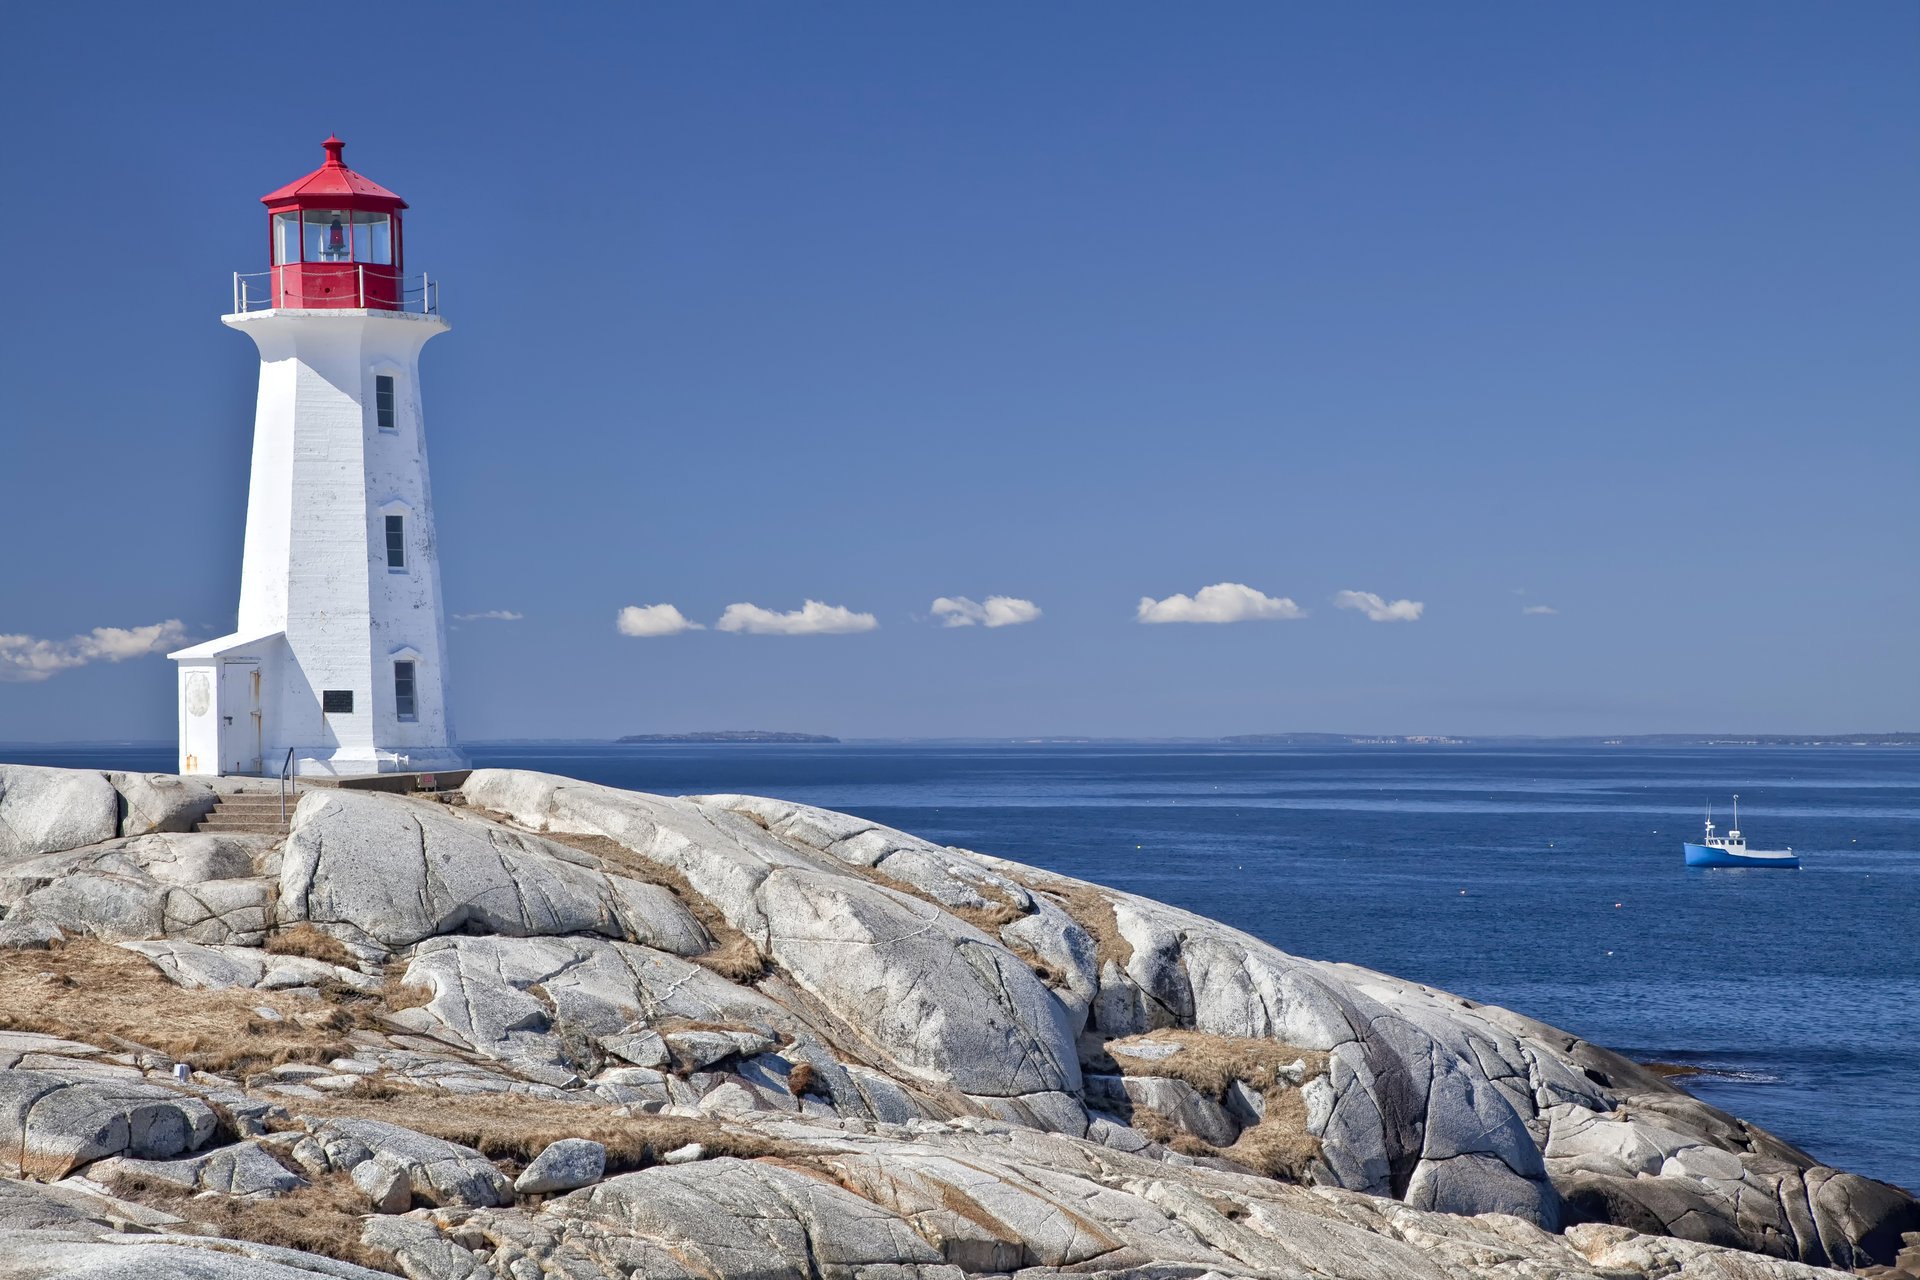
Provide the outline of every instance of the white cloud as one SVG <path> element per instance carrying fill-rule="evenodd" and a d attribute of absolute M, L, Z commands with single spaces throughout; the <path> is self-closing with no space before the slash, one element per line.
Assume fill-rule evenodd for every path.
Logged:
<path fill-rule="evenodd" d="M 507 621 L 515 621 L 522 620 L 524 615 L 516 611 L 500 609 L 458 614 L 453 615 L 456 621 L 467 622 L 484 620 Z"/>
<path fill-rule="evenodd" d="M 0 635 L 0 681 L 35 682 L 47 679 L 58 672 L 101 661 L 116 662 L 156 654 L 181 646 L 187 635 L 183 623 L 177 619 L 135 628 L 100 627 L 60 642 L 23 635 Z"/>
<path fill-rule="evenodd" d="M 965 597 L 940 597 L 930 606 L 933 616 L 942 620 L 945 627 L 962 627 L 982 624 L 990 628 L 1019 625 L 1037 620 L 1043 612 L 1033 601 L 1005 596 L 989 596 L 983 604 Z"/>
<path fill-rule="evenodd" d="M 1422 617 L 1424 603 L 1406 599 L 1401 599 L 1389 602 L 1376 593 L 1347 590 L 1343 590 L 1334 597 L 1335 607 L 1362 611 L 1373 622 L 1415 621 Z"/>
<path fill-rule="evenodd" d="M 858 613 L 841 606 L 834 606 L 808 599 L 801 609 L 783 613 L 742 602 L 729 605 L 716 625 L 718 630 L 727 632 L 775 635 L 845 634 L 872 631 L 879 625 L 872 613 Z"/>
<path fill-rule="evenodd" d="M 1270 597 L 1246 585 L 1235 583 L 1219 583 L 1202 588 L 1193 596 L 1176 594 L 1157 601 L 1149 597 L 1142 597 L 1137 608 L 1137 620 L 1142 623 L 1230 623 L 1254 620 L 1302 618 L 1307 614 L 1291 598 Z"/>
<path fill-rule="evenodd" d="M 1555 615 L 1559 612 L 1555 607 L 1543 604 L 1525 606 L 1520 610 L 1523 615 Z"/>
<path fill-rule="evenodd" d="M 689 620 L 671 603 L 643 606 L 628 605 L 619 610 L 616 620 L 616 628 L 620 634 L 631 637 L 657 637 L 704 629 L 702 625 Z"/>

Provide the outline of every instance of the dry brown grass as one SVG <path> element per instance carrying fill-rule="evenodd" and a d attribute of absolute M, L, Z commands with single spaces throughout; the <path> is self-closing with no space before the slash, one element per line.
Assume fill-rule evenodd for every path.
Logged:
<path fill-rule="evenodd" d="M 349 1095 L 300 1101 L 301 1113 L 313 1119 L 332 1117 L 382 1120 L 473 1148 L 516 1171 L 552 1142 L 564 1138 L 588 1138 L 607 1147 L 607 1173 L 626 1172 L 653 1164 L 665 1153 L 690 1143 L 701 1143 L 709 1154 L 751 1159 L 792 1154 L 784 1145 L 714 1120 L 643 1114 L 623 1115 L 592 1104 L 574 1104 L 515 1094 L 457 1096 L 391 1083 L 378 1089 L 378 1097 Z"/>
<path fill-rule="evenodd" d="M 405 984 L 403 977 L 408 966 L 405 960 L 394 960 L 387 965 L 384 972 L 381 997 L 387 1010 L 393 1012 L 424 1006 L 432 1001 L 434 994 L 432 988 L 423 984 Z"/>
<path fill-rule="evenodd" d="M 1094 942 L 1096 966 L 1103 968 L 1109 962 L 1124 969 L 1134 956 L 1134 947 L 1121 933 L 1111 899 L 1097 886 L 1064 880 L 1040 873 L 1017 877 L 1003 867 L 1000 872 L 1019 882 L 1030 891 L 1047 895 L 1083 928 Z"/>
<path fill-rule="evenodd" d="M 1024 917 L 1031 913 L 1011 902 L 996 899 L 985 907 L 974 907 L 942 905 L 927 895 L 917 892 L 910 886 L 883 876 L 883 880 L 888 886 L 924 899 L 952 915 L 967 922 L 992 937 L 997 937 L 1000 928 Z M 991 886 L 974 885 L 975 890 L 992 899 Z"/>
<path fill-rule="evenodd" d="M 226 1238 L 291 1248 L 394 1275 L 404 1274 L 392 1254 L 361 1244 L 362 1223 L 369 1211 L 367 1199 L 345 1174 L 336 1174 L 274 1199 L 252 1200 L 200 1195 L 176 1185 L 139 1176 L 117 1179 L 112 1188 L 117 1195 L 180 1216 Z"/>
<path fill-rule="evenodd" d="M 749 985 L 767 972 L 766 961 L 750 938 L 732 926 L 714 904 L 695 889 L 677 869 L 646 859 L 607 836 L 539 831 L 538 836 L 594 855 L 610 873 L 667 888 L 706 931 L 714 945 L 706 952 L 689 959 L 732 982 Z M 492 822 L 520 830 L 507 815 L 477 809 Z"/>
<path fill-rule="evenodd" d="M 792 1067 L 787 1078 L 787 1089 L 794 1098 L 800 1098 L 815 1090 L 819 1082 L 815 1069 L 810 1063 L 802 1062 Z"/>
<path fill-rule="evenodd" d="M 1329 1056 L 1323 1051 L 1302 1049 L 1271 1040 L 1222 1036 L 1177 1029 L 1162 1029 L 1140 1036 L 1108 1041 L 1106 1049 L 1124 1075 L 1165 1077 L 1182 1080 L 1216 1100 L 1224 1101 L 1230 1084 L 1238 1080 L 1263 1095 L 1291 1083 L 1285 1076 L 1297 1061 L 1306 1064 L 1301 1082 L 1325 1073 Z M 1176 1044 L 1181 1051 L 1162 1058 L 1133 1057 L 1126 1053 L 1127 1048 L 1148 1044 Z"/>
<path fill-rule="evenodd" d="M 272 954 L 293 955 L 351 968 L 355 966 L 355 958 L 342 942 L 305 921 L 270 934 L 264 944 L 264 950 Z"/>
<path fill-rule="evenodd" d="M 1198 1032 L 1167 1029 L 1107 1043 L 1108 1052 L 1123 1074 L 1178 1079 L 1218 1101 L 1224 1101 L 1231 1085 L 1238 1080 L 1261 1095 L 1264 1109 L 1260 1123 L 1244 1130 L 1230 1147 L 1218 1148 L 1178 1129 L 1169 1118 L 1147 1107 L 1133 1107 L 1131 1124 L 1152 1139 L 1188 1155 L 1220 1156 L 1266 1176 L 1299 1182 L 1310 1163 L 1321 1154 L 1321 1142 L 1308 1133 L 1304 1098 L 1290 1079 L 1295 1062 L 1305 1062 L 1301 1085 L 1326 1071 L 1329 1056 L 1323 1051 L 1306 1050 L 1274 1041 L 1212 1035 Z M 1179 1044 L 1179 1053 L 1156 1059 L 1129 1057 L 1125 1048 L 1145 1043 Z"/>
<path fill-rule="evenodd" d="M 994 885 L 966 881 L 967 886 L 986 900 L 986 905 L 978 907 L 946 904 L 910 882 L 890 875 L 880 868 L 836 859 L 835 863 L 843 870 L 877 885 L 925 902 L 995 938 L 1002 927 L 1031 914 L 1031 909 L 1014 901 Z M 810 853 L 821 852 L 809 846 L 799 846 Z"/>
<path fill-rule="evenodd" d="M 1321 1142 L 1306 1131 L 1307 1118 L 1304 1099 L 1297 1090 L 1289 1089 L 1268 1094 L 1261 1123 L 1244 1131 L 1233 1145 L 1218 1151 L 1219 1155 L 1270 1177 L 1288 1181 L 1301 1181 L 1310 1163 L 1321 1155 Z"/>
<path fill-rule="evenodd" d="M 189 990 L 173 985 L 152 962 L 135 952 L 89 939 L 55 943 L 48 951 L 0 952 L 0 1029 L 43 1033 L 108 1047 L 132 1042 L 202 1070 L 233 1074 L 294 1062 L 323 1062 L 355 1052 L 343 1033 L 357 1026 L 372 1026 L 372 1003 L 338 990 L 320 1002 L 255 989 Z M 272 1022 L 255 1011 L 262 1007 L 274 1010 L 284 1020 Z"/>

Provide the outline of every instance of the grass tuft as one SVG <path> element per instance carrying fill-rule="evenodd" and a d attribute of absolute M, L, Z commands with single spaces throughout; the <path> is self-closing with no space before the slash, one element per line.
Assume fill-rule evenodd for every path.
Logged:
<path fill-rule="evenodd" d="M 555 1140 L 584 1137 L 607 1147 L 607 1174 L 626 1172 L 656 1164 L 662 1154 L 690 1143 L 701 1143 L 710 1155 L 748 1159 L 795 1154 L 780 1143 L 715 1120 L 647 1114 L 628 1115 L 585 1103 L 570 1103 L 520 1094 L 454 1095 L 383 1082 L 365 1092 L 300 1102 L 301 1113 L 311 1118 L 360 1118 L 386 1121 L 474 1149 L 517 1172 Z"/>
<path fill-rule="evenodd" d="M 1321 1142 L 1307 1132 L 1306 1106 L 1299 1086 L 1327 1071 L 1328 1054 L 1268 1040 L 1222 1036 L 1190 1031 L 1167 1029 L 1108 1042 L 1106 1050 L 1123 1074 L 1178 1079 L 1218 1101 L 1224 1101 L 1231 1086 L 1239 1081 L 1263 1097 L 1261 1122 L 1242 1131 L 1232 1146 L 1216 1147 L 1178 1129 L 1169 1118 L 1145 1106 L 1132 1108 L 1131 1124 L 1149 1137 L 1183 1154 L 1222 1157 L 1269 1177 L 1298 1183 L 1321 1153 Z M 1128 1047 L 1149 1044 L 1176 1044 L 1181 1051 L 1158 1059 L 1128 1055 Z M 1304 1073 L 1294 1071 L 1295 1063 L 1304 1064 Z"/>
<path fill-rule="evenodd" d="M 1175 1029 L 1161 1029 L 1139 1036 L 1110 1040 L 1105 1047 L 1124 1075 L 1178 1078 L 1219 1102 L 1225 1100 L 1229 1087 L 1238 1080 L 1262 1095 L 1292 1085 L 1294 1063 L 1305 1064 L 1299 1083 L 1327 1072 L 1328 1056 L 1325 1051 L 1309 1050 L 1266 1039 L 1232 1037 Z M 1149 1058 L 1131 1055 L 1126 1051 L 1139 1045 L 1176 1045 L 1180 1051 L 1164 1057 Z"/>
<path fill-rule="evenodd" d="M 536 833 L 539 837 L 595 855 L 608 873 L 660 886 L 672 893 L 708 933 L 714 944 L 707 952 L 687 958 L 735 984 L 750 985 L 767 973 L 767 962 L 750 938 L 731 925 L 715 905 L 695 889 L 678 869 L 645 858 L 608 836 L 545 831 Z M 490 821 L 516 830 L 521 829 L 505 815 L 477 809 Z"/>
<path fill-rule="evenodd" d="M 342 942 L 307 922 L 303 921 L 292 926 L 270 934 L 263 945 L 264 950 L 273 954 L 299 956 L 350 968 L 355 968 L 355 958 Z"/>
<path fill-rule="evenodd" d="M 815 1068 L 810 1063 L 800 1062 L 792 1067 L 787 1078 L 787 1089 L 794 1098 L 801 1098 L 820 1089 L 820 1085 Z"/>
<path fill-rule="evenodd" d="M 408 984 L 404 982 L 404 975 L 408 966 L 408 961 L 397 959 L 388 963 L 384 971 L 381 997 L 388 1012 L 398 1012 L 427 1005 L 435 997 L 432 988 L 424 984 Z"/>
<path fill-rule="evenodd" d="M 45 952 L 0 952 L 0 1030 L 36 1032 L 108 1047 L 125 1040 L 206 1071 L 232 1075 L 293 1062 L 323 1062 L 355 1052 L 343 1033 L 357 1026 L 371 1026 L 371 1002 L 344 998 L 319 1002 L 248 988 L 190 990 L 175 985 L 146 956 L 110 944 L 83 939 L 56 943 Z M 278 1022 L 260 1015 L 262 1007 L 280 1015 Z"/>
<path fill-rule="evenodd" d="M 112 1185 L 115 1194 L 185 1218 L 220 1237 L 294 1249 L 390 1274 L 404 1274 L 393 1255 L 361 1243 L 362 1222 L 370 1214 L 367 1199 L 345 1174 L 335 1174 L 277 1198 L 249 1200 L 199 1194 L 175 1184 L 138 1176 L 122 1177 Z"/>

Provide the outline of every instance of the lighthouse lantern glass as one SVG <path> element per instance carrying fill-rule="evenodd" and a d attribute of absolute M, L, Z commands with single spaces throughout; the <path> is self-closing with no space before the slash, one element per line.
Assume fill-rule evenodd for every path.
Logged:
<path fill-rule="evenodd" d="M 391 265 L 393 261 L 392 219 L 388 214 L 363 211 L 320 209 L 304 211 L 300 216 L 304 226 L 304 260 L 309 263 L 359 263 Z M 298 260 L 283 256 L 282 261 Z"/>
<path fill-rule="evenodd" d="M 283 213 L 274 216 L 274 260 L 276 264 L 299 263 L 301 259 L 299 214 Z"/>
<path fill-rule="evenodd" d="M 352 215 L 348 210 L 307 210 L 302 214 L 305 226 L 304 245 L 304 258 L 308 263 L 345 262 L 350 260 L 346 228 Z"/>
<path fill-rule="evenodd" d="M 389 266 L 392 261 L 391 221 L 388 215 L 379 213 L 355 212 L 353 216 L 353 256 L 355 261 Z"/>

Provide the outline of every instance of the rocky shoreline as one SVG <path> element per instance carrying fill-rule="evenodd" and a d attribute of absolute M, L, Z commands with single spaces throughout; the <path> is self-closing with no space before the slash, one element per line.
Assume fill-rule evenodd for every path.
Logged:
<path fill-rule="evenodd" d="M 1352 966 L 1307 961 L 1173 907 L 817 809 L 751 796 L 658 797 L 521 771 L 481 770 L 439 797 L 317 790 L 302 795 L 286 837 L 192 831 L 234 781 L 0 766 L 0 1280 L 52 1277 L 707 1277 L 1222 1276 L 1788 1279 L 1836 1272 L 1920 1276 L 1920 1205 L 1899 1189 L 1842 1171 L 1691 1097 L 1657 1072 L 1517 1014 Z"/>

